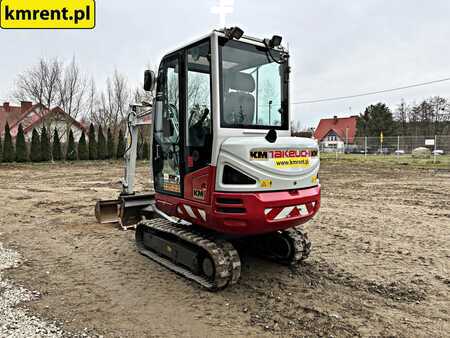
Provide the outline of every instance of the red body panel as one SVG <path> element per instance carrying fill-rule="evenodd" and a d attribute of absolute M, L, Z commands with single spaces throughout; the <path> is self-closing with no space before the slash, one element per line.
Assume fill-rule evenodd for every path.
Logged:
<path fill-rule="evenodd" d="M 213 190 L 215 177 L 215 167 L 209 166 L 206 167 L 191 173 L 185 175 L 184 180 L 184 198 L 190 200 L 207 204 L 210 204 L 211 194 Z"/>
<path fill-rule="evenodd" d="M 266 233 L 289 228 L 305 223 L 315 215 L 320 206 L 320 186 L 303 189 L 275 192 L 268 192 L 228 193 L 214 191 L 215 173 L 215 167 L 210 166 L 185 176 L 184 192 L 184 198 L 157 193 L 156 198 L 157 207 L 169 215 L 178 217 L 195 224 L 209 228 L 222 233 L 238 235 L 253 235 Z M 202 189 L 206 183 L 205 200 L 193 196 L 194 190 Z"/>

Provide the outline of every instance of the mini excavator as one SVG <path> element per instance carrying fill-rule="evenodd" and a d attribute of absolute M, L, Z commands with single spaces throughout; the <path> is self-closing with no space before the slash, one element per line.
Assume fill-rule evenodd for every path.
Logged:
<path fill-rule="evenodd" d="M 278 36 L 262 39 L 246 36 L 239 26 L 217 30 L 164 56 L 157 74 L 147 69 L 144 78 L 144 90 L 154 93 L 152 102 L 144 106 L 133 106 L 128 117 L 128 145 L 125 157 L 125 176 L 122 182 L 122 192 L 117 200 L 97 201 L 96 216 L 99 222 L 119 222 L 123 228 L 134 227 L 137 248 L 139 252 L 169 269 L 211 290 L 220 290 L 239 281 L 241 267 L 240 257 L 235 243 L 241 243 L 264 256 L 284 264 L 296 264 L 309 256 L 311 244 L 301 226 L 315 215 L 320 207 L 319 150 L 315 139 L 291 137 L 289 99 L 289 52 L 281 46 L 282 38 Z M 154 192 L 138 194 L 134 190 L 138 126 L 151 123 L 151 167 L 154 186 Z"/>

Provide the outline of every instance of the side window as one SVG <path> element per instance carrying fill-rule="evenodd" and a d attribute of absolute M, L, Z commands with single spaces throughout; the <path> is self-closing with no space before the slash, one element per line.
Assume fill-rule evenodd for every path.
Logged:
<path fill-rule="evenodd" d="M 211 103 L 211 81 L 210 52 L 210 45 L 208 41 L 187 50 L 187 95 L 186 138 L 186 172 L 191 172 L 209 165 L 211 160 L 212 144 L 212 126 Z"/>
<path fill-rule="evenodd" d="M 164 93 L 164 100 L 163 109 L 164 121 L 167 125 L 166 126 L 166 130 L 165 137 L 171 139 L 165 142 L 178 143 L 179 133 L 179 100 L 180 96 L 179 79 L 179 70 L 178 59 L 174 59 L 166 64 L 166 85 Z"/>
<path fill-rule="evenodd" d="M 159 79 L 157 91 L 157 100 L 154 120 L 154 131 L 155 135 L 154 142 L 154 172 L 155 188 L 159 191 L 163 191 L 177 194 L 181 193 L 180 151 L 179 124 L 180 93 L 179 70 L 179 60 L 177 56 L 164 61 L 163 65 L 159 72 Z"/>
<path fill-rule="evenodd" d="M 167 103 L 174 106 L 179 111 L 179 79 L 178 60 L 173 60 L 167 64 L 166 81 L 167 85 L 166 92 Z"/>

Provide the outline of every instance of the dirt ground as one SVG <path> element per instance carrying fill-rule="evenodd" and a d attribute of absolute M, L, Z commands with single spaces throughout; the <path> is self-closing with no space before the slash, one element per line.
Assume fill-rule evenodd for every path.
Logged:
<path fill-rule="evenodd" d="M 8 271 L 7 277 L 43 294 L 42 299 L 23 305 L 41 317 L 60 320 L 67 330 L 90 332 L 109 337 L 176 336 L 335 336 L 445 337 L 450 331 L 450 171 L 379 166 L 361 163 L 349 164 L 327 160 L 323 162 L 320 177 L 323 190 L 322 207 L 317 217 L 305 226 L 313 243 L 311 258 L 294 270 L 256 258 L 244 256 L 241 282 L 219 293 L 207 292 L 138 254 L 133 243 L 133 231 L 124 232 L 111 225 L 97 225 L 93 212 L 96 199 L 115 198 L 122 173 L 121 162 L 0 166 L 0 242 L 20 252 L 27 261 L 18 268 Z M 145 179 L 148 164 L 141 163 L 138 169 L 140 177 L 139 190 L 148 184 Z"/>

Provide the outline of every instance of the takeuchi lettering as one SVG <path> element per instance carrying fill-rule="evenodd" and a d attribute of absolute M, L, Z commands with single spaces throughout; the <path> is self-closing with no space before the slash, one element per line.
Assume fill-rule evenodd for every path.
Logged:
<path fill-rule="evenodd" d="M 256 160 L 263 160 L 274 159 L 289 158 L 310 157 L 314 157 L 318 155 L 317 150 L 299 149 L 295 150 L 291 150 L 254 150 L 250 151 L 250 158 Z"/>
<path fill-rule="evenodd" d="M 274 150 L 272 151 L 268 151 L 268 152 L 271 156 L 269 157 L 274 158 L 287 158 L 302 157 L 306 157 L 311 155 L 309 150 Z"/>

